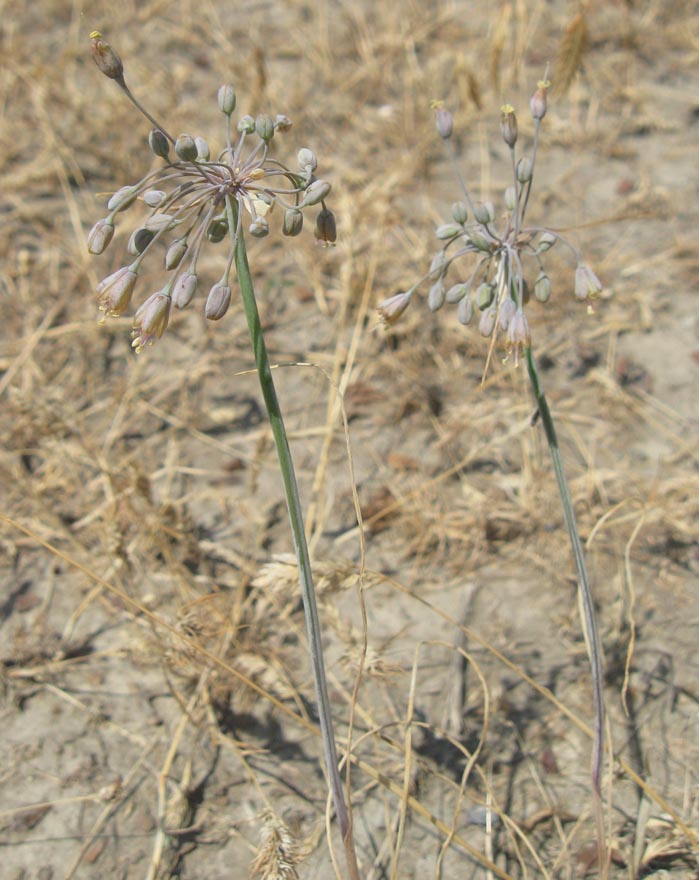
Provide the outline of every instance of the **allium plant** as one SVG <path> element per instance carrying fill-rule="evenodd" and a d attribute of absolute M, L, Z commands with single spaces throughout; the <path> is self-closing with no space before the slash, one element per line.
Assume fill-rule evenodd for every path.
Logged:
<path fill-rule="evenodd" d="M 259 239 L 270 233 L 269 217 L 277 205 L 283 211 L 282 234 L 293 237 L 302 231 L 306 209 L 320 205 L 315 221 L 315 237 L 322 245 L 334 243 L 336 235 L 335 217 L 325 204 L 332 186 L 316 176 L 317 156 L 306 146 L 298 152 L 298 170 L 293 171 L 269 154 L 276 134 L 286 132 L 292 124 L 286 115 L 242 116 L 234 127 L 232 118 L 236 105 L 236 94 L 232 85 L 222 85 L 218 92 L 218 106 L 225 120 L 223 149 L 213 155 L 206 140 L 183 133 L 175 139 L 142 105 L 125 84 L 123 63 L 97 31 L 91 33 L 92 55 L 99 69 L 116 84 L 154 127 L 147 138 L 150 150 L 163 160 L 163 165 L 134 184 L 120 187 L 107 202 L 107 216 L 97 222 L 88 235 L 88 251 L 101 255 L 113 239 L 116 217 L 139 200 L 150 209 L 150 216 L 131 235 L 126 249 L 134 259 L 105 278 L 97 287 L 99 308 L 107 315 L 120 316 L 129 306 L 144 258 L 164 249 L 165 284 L 143 301 L 133 316 L 132 345 L 138 353 L 161 337 L 167 328 L 172 307 L 182 309 L 190 304 L 199 286 L 198 261 L 204 244 L 229 243 L 222 275 L 207 293 L 203 312 L 209 320 L 218 321 L 226 314 L 232 298 L 232 271 L 235 266 L 262 392 L 276 446 L 298 564 L 326 768 L 351 878 L 359 877 L 348 811 L 341 782 L 324 667 L 319 621 L 303 520 L 293 464 L 262 331 L 245 246 L 245 232 Z"/>
<path fill-rule="evenodd" d="M 542 120 L 546 116 L 549 81 L 541 79 L 529 103 L 535 131 L 530 155 L 517 156 L 518 128 L 515 112 L 511 104 L 501 107 L 500 132 L 510 154 L 512 181 L 504 193 L 504 211 L 499 213 L 491 202 L 474 201 L 459 170 L 452 143 L 453 115 L 440 104 L 436 106 L 436 128 L 445 144 L 464 199 L 452 204 L 450 220 L 436 229 L 436 237 L 442 243 L 432 260 L 429 271 L 408 290 L 389 297 L 377 306 L 384 323 L 391 325 L 407 310 L 415 291 L 428 281 L 427 306 L 435 312 L 447 304 L 456 306 L 457 319 L 466 326 L 478 315 L 478 332 L 491 339 L 488 361 L 500 333 L 507 351 L 517 365 L 524 359 L 552 458 L 565 521 L 577 569 L 591 669 L 595 712 L 592 776 L 600 860 L 603 865 L 604 835 L 601 805 L 601 774 L 604 716 L 602 659 L 593 601 L 584 556 L 560 454 L 553 419 L 544 394 L 532 352 L 531 333 L 526 311 L 531 295 L 542 305 L 551 297 L 551 285 L 542 257 L 558 243 L 572 254 L 576 267 L 571 285 L 575 301 L 593 300 L 603 290 L 597 276 L 584 262 L 578 249 L 554 230 L 524 223 L 533 183 Z M 467 268 L 455 279 L 455 264 L 466 260 Z"/>

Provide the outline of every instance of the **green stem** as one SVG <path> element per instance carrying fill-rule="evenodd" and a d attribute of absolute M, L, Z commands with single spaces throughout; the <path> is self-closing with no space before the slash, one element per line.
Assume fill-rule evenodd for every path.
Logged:
<path fill-rule="evenodd" d="M 302 511 L 291 453 L 275 388 L 253 287 L 242 230 L 236 235 L 238 216 L 237 205 L 227 196 L 226 209 L 230 235 L 235 244 L 235 264 L 260 384 L 277 452 L 298 565 L 303 604 L 305 615 L 325 762 L 335 809 L 344 845 L 351 878 L 359 878 L 352 836 L 351 821 L 345 801 L 339 768 L 323 658 L 320 625 Z"/>
<path fill-rule="evenodd" d="M 552 460 L 563 509 L 564 519 L 569 536 L 576 567 L 584 617 L 584 624 L 590 660 L 593 691 L 594 715 L 594 736 L 592 770 L 592 777 L 598 840 L 600 855 L 605 852 L 601 802 L 601 775 L 604 729 L 603 671 L 601 648 L 593 599 L 582 546 L 567 482 L 564 471 L 552 415 L 542 388 L 531 348 L 526 348 L 525 353 L 530 381 L 544 428 Z M 600 859 L 600 866 L 605 865 L 605 860 Z"/>

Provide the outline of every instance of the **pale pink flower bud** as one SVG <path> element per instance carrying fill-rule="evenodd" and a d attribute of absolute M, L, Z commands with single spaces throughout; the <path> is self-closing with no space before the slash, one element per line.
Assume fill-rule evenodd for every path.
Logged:
<path fill-rule="evenodd" d="M 210 320 L 220 320 L 226 313 L 229 307 L 231 299 L 231 287 L 220 282 L 210 289 L 205 305 L 205 317 Z"/>
<path fill-rule="evenodd" d="M 412 293 L 402 292 L 389 297 L 378 305 L 377 309 L 382 320 L 387 325 L 391 325 L 397 321 L 405 311 L 410 303 Z"/>
<path fill-rule="evenodd" d="M 511 320 L 507 334 L 508 344 L 514 353 L 515 363 L 518 363 L 519 355 L 522 350 L 531 347 L 531 334 L 526 316 L 522 310 L 518 309 Z"/>
<path fill-rule="evenodd" d="M 516 306 L 512 298 L 508 296 L 501 304 L 500 306 L 498 322 L 499 328 L 504 331 L 508 329 L 515 315 L 516 310 Z"/>
<path fill-rule="evenodd" d="M 511 105 L 506 104 L 501 107 L 501 120 L 500 125 L 503 138 L 505 142 L 510 148 L 514 148 L 518 135 L 518 128 L 517 121 L 514 109 Z"/>
<path fill-rule="evenodd" d="M 457 318 L 460 323 L 464 325 L 468 325 L 472 319 L 474 311 L 473 302 L 469 296 L 465 296 L 459 303 L 457 310 Z"/>
<path fill-rule="evenodd" d="M 177 267 L 180 263 L 187 251 L 187 243 L 185 239 L 181 238 L 172 242 L 168 248 L 165 255 L 164 262 L 165 268 L 169 271 Z"/>
<path fill-rule="evenodd" d="M 112 240 L 114 233 L 114 226 L 109 217 L 101 220 L 97 221 L 88 234 L 87 241 L 88 252 L 94 255 L 102 254 Z"/>
<path fill-rule="evenodd" d="M 484 336 L 489 338 L 492 334 L 495 326 L 496 316 L 496 312 L 495 308 L 491 306 L 484 311 L 483 312 L 480 318 L 479 325 L 479 332 Z"/>
<path fill-rule="evenodd" d="M 137 278 L 137 274 L 128 267 L 121 267 L 97 285 L 98 305 L 101 311 L 110 316 L 120 316 L 129 305 Z"/>
<path fill-rule="evenodd" d="M 97 66 L 106 76 L 115 80 L 120 83 L 123 83 L 123 64 L 118 56 L 107 42 L 102 37 L 101 33 L 97 31 L 92 31 L 90 35 L 92 56 Z"/>
<path fill-rule="evenodd" d="M 299 207 L 305 207 L 317 204 L 326 199 L 331 190 L 331 186 L 328 182 L 321 180 L 314 180 L 306 190 L 304 197 Z"/>
<path fill-rule="evenodd" d="M 543 119 L 547 111 L 547 93 L 551 83 L 547 80 L 542 80 L 537 83 L 537 88 L 530 101 L 530 108 L 533 119 Z"/>
<path fill-rule="evenodd" d="M 447 140 L 450 138 L 453 132 L 453 117 L 451 112 L 442 107 L 438 107 L 436 110 L 436 125 L 438 133 L 442 139 Z"/>

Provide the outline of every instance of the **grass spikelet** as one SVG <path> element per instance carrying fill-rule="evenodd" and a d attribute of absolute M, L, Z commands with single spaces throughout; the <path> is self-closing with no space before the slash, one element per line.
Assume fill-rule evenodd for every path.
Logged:
<path fill-rule="evenodd" d="M 255 857 L 250 866 L 250 880 L 298 880 L 298 874 L 295 867 L 308 855 L 306 846 L 300 844 L 292 835 L 287 825 L 272 810 L 266 810 L 262 816 L 264 824 L 262 829 L 260 843 Z"/>
<path fill-rule="evenodd" d="M 569 89 L 575 75 L 579 69 L 583 57 L 588 47 L 589 41 L 589 33 L 584 12 L 580 11 L 573 18 L 568 25 L 562 38 L 556 62 L 554 79 L 556 91 L 560 94 L 565 94 Z"/>

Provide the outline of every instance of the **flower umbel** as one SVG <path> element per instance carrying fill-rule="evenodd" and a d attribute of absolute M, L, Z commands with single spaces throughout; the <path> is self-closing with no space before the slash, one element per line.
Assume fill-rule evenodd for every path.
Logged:
<path fill-rule="evenodd" d="M 217 91 L 218 106 L 224 117 L 224 147 L 212 156 L 207 140 L 184 133 L 174 139 L 134 97 L 125 82 L 123 64 L 109 44 L 95 31 L 91 35 L 93 57 L 100 70 L 116 83 L 154 126 L 147 139 L 151 152 L 164 160 L 163 166 L 132 185 L 121 187 L 107 202 L 107 216 L 96 223 L 88 235 L 88 250 L 95 255 L 104 252 L 113 238 L 116 216 L 139 201 L 151 210 L 146 220 L 131 235 L 127 249 L 136 259 L 101 282 L 97 289 L 99 308 L 107 315 L 121 315 L 129 305 L 142 261 L 164 243 L 163 265 L 170 278 L 163 288 L 146 299 L 134 317 L 133 346 L 138 352 L 164 334 L 173 303 L 180 310 L 190 304 L 198 284 L 197 263 L 205 243 L 230 242 L 226 267 L 220 282 L 211 289 L 205 305 L 205 316 L 212 321 L 223 317 L 231 300 L 230 281 L 237 241 L 243 234 L 243 217 L 249 216 L 248 233 L 260 239 L 270 234 L 269 216 L 278 204 L 282 210 L 282 233 L 290 237 L 302 230 L 303 212 L 314 206 L 321 207 L 315 225 L 315 237 L 323 246 L 336 242 L 335 217 L 325 204 L 332 185 L 316 177 L 317 155 L 306 146 L 298 152 L 298 170 L 293 170 L 269 154 L 275 135 L 292 127 L 288 116 L 261 114 L 255 119 L 244 115 L 235 126 L 232 116 L 237 104 L 234 86 L 225 84 Z M 235 218 L 234 229 L 229 228 L 230 218 Z"/>
<path fill-rule="evenodd" d="M 574 254 L 577 266 L 572 287 L 577 300 L 595 298 L 603 288 L 594 272 L 584 264 L 578 250 L 558 233 L 543 227 L 528 227 L 524 223 L 533 181 L 541 124 L 547 110 L 548 79 L 539 81 L 530 102 L 530 110 L 534 125 L 534 137 L 530 156 L 517 157 L 518 125 L 513 107 L 507 103 L 501 108 L 500 131 L 510 155 L 512 179 L 504 194 L 505 213 L 499 214 L 492 203 L 473 200 L 457 166 L 451 138 L 453 123 L 452 115 L 440 104 L 435 104 L 437 130 L 445 143 L 463 194 L 463 200 L 453 203 L 449 220 L 436 228 L 436 236 L 441 246 L 433 258 L 429 271 L 406 293 L 391 297 L 377 306 L 384 323 L 392 324 L 401 317 L 414 291 L 425 282 L 430 284 L 427 300 L 428 307 L 435 312 L 445 304 L 457 304 L 457 319 L 465 325 L 471 321 L 475 306 L 482 312 L 478 324 L 481 335 L 494 338 L 498 332 L 505 334 L 507 350 L 518 364 L 521 353 L 531 345 L 529 324 L 524 311 L 529 298 L 529 290 L 525 278 L 527 261 L 536 265 L 533 287 L 536 301 L 545 304 L 550 298 L 551 284 L 542 262 L 542 255 L 560 241 Z M 445 282 L 454 264 L 464 257 L 471 257 L 471 264 L 464 277 Z"/>

